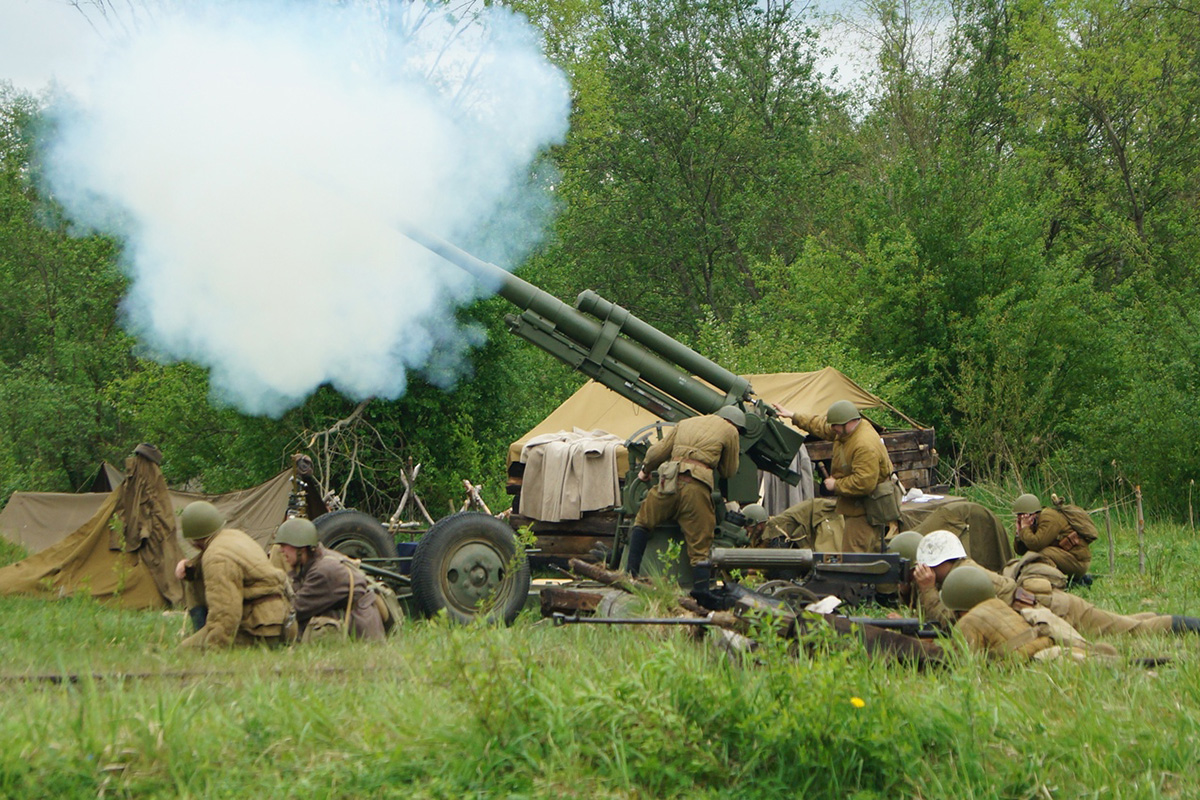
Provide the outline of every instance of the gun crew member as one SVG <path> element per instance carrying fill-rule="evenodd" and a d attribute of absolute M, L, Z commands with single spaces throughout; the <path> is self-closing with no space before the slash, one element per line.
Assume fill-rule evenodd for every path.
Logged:
<path fill-rule="evenodd" d="M 793 424 L 810 433 L 833 442 L 830 476 L 824 479 L 824 488 L 837 496 L 836 511 L 843 516 L 845 528 L 843 546 L 844 552 L 881 552 L 887 525 L 899 518 L 899 498 L 891 479 L 893 465 L 879 434 L 869 421 L 863 419 L 857 407 L 850 400 L 841 400 L 831 404 L 825 415 L 806 415 L 772 403 L 777 413 L 792 420 Z M 888 505 L 887 521 L 882 521 L 877 510 Z"/>
<path fill-rule="evenodd" d="M 751 547 L 759 547 L 776 546 L 763 539 L 769 516 L 764 506 L 757 503 L 743 506 L 740 511 L 745 520 L 745 529 Z"/>
<path fill-rule="evenodd" d="M 984 569 L 966 565 L 955 569 L 945 580 L 940 593 L 942 604 L 957 616 L 956 626 L 971 650 L 993 658 L 1013 657 L 1042 660 L 1054 658 L 1066 652 L 1077 658 L 1093 654 L 1116 656 L 1116 651 L 1108 645 L 1091 645 L 1065 621 L 1040 606 L 1025 608 L 1019 611 L 997 598 L 995 584 Z"/>
<path fill-rule="evenodd" d="M 672 519 L 679 524 L 685 538 L 695 592 L 709 589 L 710 569 L 696 565 L 708 559 L 717 523 L 712 494 L 717 487 L 717 476 L 727 479 L 736 474 L 739 465 L 740 433 L 746 426 L 745 413 L 739 408 L 730 404 L 719 409 L 716 413 L 682 420 L 661 440 L 649 449 L 638 476 L 640 480 L 649 481 L 651 471 L 659 470 L 659 482 L 652 487 L 637 513 L 631 532 L 627 568 L 631 575 L 638 577 L 651 529 Z"/>
<path fill-rule="evenodd" d="M 376 593 L 369 587 L 367 578 L 350 559 L 320 544 L 316 527 L 311 521 L 301 518 L 293 518 L 281 523 L 274 538 L 288 566 L 295 593 L 294 603 L 302 641 L 307 642 L 331 633 L 340 632 L 353 638 L 367 640 L 382 640 L 386 636 Z"/>
<path fill-rule="evenodd" d="M 968 566 L 983 570 L 993 583 L 997 598 L 1017 610 L 1041 605 L 1085 635 L 1123 634 L 1140 635 L 1162 632 L 1200 632 L 1200 618 L 1186 616 L 1143 613 L 1127 616 L 1098 608 L 1079 597 L 1054 586 L 1040 570 L 1019 585 L 1017 580 L 985 569 L 967 557 L 959 537 L 949 531 L 937 531 L 924 536 L 916 551 L 917 563 L 913 569 L 913 580 L 917 587 L 919 599 L 928 620 L 953 625 L 954 615 L 942 602 L 938 590 L 955 570 Z"/>
<path fill-rule="evenodd" d="M 1036 495 L 1027 493 L 1019 496 L 1011 506 L 1016 518 L 1016 531 L 1014 549 L 1019 556 L 1027 552 L 1038 552 L 1050 559 L 1061 572 L 1070 577 L 1082 577 L 1087 573 L 1092 557 L 1089 544 L 1097 538 L 1097 533 L 1086 512 L 1073 506 L 1053 507 L 1043 507 Z"/>
<path fill-rule="evenodd" d="M 763 535 L 765 540 L 775 543 L 770 546 L 804 548 L 822 552 L 844 552 L 844 520 L 836 510 L 837 499 L 818 497 L 803 501 L 769 518 Z"/>
<path fill-rule="evenodd" d="M 182 647 L 220 647 L 238 644 L 290 642 L 295 638 L 296 630 L 291 601 L 291 588 L 285 573 L 271 565 L 263 548 L 243 531 L 224 527 L 226 522 L 220 511 L 207 501 L 196 501 L 185 507 L 181 515 L 182 535 L 201 552 L 195 559 L 178 561 L 175 575 L 185 581 L 189 594 L 195 604 L 206 608 L 203 625 L 193 634 L 181 642 Z"/>

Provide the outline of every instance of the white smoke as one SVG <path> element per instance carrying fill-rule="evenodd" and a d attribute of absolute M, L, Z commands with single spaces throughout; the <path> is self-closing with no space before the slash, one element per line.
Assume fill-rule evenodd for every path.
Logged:
<path fill-rule="evenodd" d="M 528 178 L 539 154 L 565 136 L 569 107 L 567 81 L 542 55 L 536 33 L 521 19 L 495 6 L 466 21 L 417 3 L 242 2 L 163 5 L 114 42 L 84 82 L 61 86 L 51 110 L 56 129 L 45 149 L 50 188 L 76 222 L 121 237 L 132 285 L 124 307 L 127 325 L 159 358 L 194 361 L 210 367 L 215 394 L 250 413 L 279 414 L 327 382 L 352 398 L 401 395 L 411 368 L 448 383 L 458 375 L 466 348 L 479 342 L 479 333 L 455 325 L 453 309 L 481 293 L 475 280 L 398 234 L 399 222 L 479 248 L 492 260 L 515 259 L 532 245 L 549 204 Z"/>

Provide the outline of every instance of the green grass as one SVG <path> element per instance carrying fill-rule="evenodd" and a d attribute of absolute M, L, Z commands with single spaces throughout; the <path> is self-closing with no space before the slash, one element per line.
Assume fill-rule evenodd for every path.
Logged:
<path fill-rule="evenodd" d="M 871 661 L 854 642 L 817 635 L 813 655 L 796 657 L 769 643 L 750 664 L 733 663 L 708 639 L 696 640 L 686 631 L 552 626 L 526 614 L 510 629 L 410 621 L 397 637 L 378 647 L 332 642 L 306 648 L 195 653 L 177 651 L 182 615 L 115 610 L 90 601 L 0 598 L 0 797 L 422 797 L 1188 798 L 1200 789 L 1200 637 L 1112 640 L 1125 656 L 1171 655 L 1172 663 L 1154 670 L 1108 662 L 995 665 L 962 656 L 954 666 L 924 673 Z M 1139 578 L 1133 532 L 1121 528 L 1116 569 L 1088 591 L 1089 600 L 1113 609 L 1200 613 L 1192 572 L 1200 544 L 1186 528 L 1159 525 L 1147 531 L 1147 575 Z M 1107 571 L 1105 548 L 1096 547 L 1096 571 Z"/>

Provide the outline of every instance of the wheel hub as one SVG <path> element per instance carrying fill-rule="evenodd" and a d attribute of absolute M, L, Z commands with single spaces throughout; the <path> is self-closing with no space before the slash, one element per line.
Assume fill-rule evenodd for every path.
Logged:
<path fill-rule="evenodd" d="M 500 554 L 486 544 L 479 542 L 471 542 L 459 547 L 447 560 L 443 580 L 446 597 L 459 608 L 465 610 L 475 609 L 503 583 L 505 563 Z"/>

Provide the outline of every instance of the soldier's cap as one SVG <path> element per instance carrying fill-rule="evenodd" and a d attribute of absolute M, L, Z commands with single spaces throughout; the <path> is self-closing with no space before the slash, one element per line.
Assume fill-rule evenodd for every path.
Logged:
<path fill-rule="evenodd" d="M 154 445 L 149 443 L 141 443 L 135 447 L 133 452 L 137 455 L 142 457 L 156 464 L 161 464 L 163 457 L 161 450 Z"/>
<path fill-rule="evenodd" d="M 966 558 L 967 555 L 961 541 L 957 535 L 947 530 L 938 530 L 925 535 L 917 547 L 916 554 L 916 562 L 932 568 L 948 561 Z"/>

